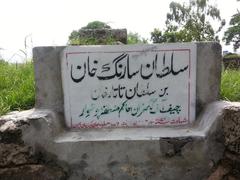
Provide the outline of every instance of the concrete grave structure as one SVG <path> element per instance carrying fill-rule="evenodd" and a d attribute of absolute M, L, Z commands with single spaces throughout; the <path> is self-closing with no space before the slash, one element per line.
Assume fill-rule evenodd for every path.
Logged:
<path fill-rule="evenodd" d="M 114 42 L 117 44 L 127 44 L 127 29 L 110 29 L 104 28 L 106 29 L 80 29 L 78 32 L 78 38 L 82 40 L 83 42 L 76 42 L 81 44 L 85 42 L 84 41 L 88 40 L 92 40 L 98 42 L 99 44 L 103 44 L 110 41 L 110 42 Z"/>
<path fill-rule="evenodd" d="M 160 51 L 165 48 L 171 53 L 166 55 L 169 60 L 174 49 L 187 49 L 182 55 L 183 65 L 179 64 L 177 68 L 183 68 L 189 65 L 189 59 L 192 58 L 193 64 L 196 63 L 196 69 L 191 72 L 193 76 L 192 84 L 194 81 L 194 73 L 196 73 L 196 102 L 197 116 L 198 120 L 184 127 L 162 128 L 148 128 L 88 129 L 81 129 L 77 131 L 73 131 L 62 128 L 59 124 L 65 124 L 64 115 L 64 98 L 72 93 L 63 94 L 63 88 L 72 88 L 72 85 L 66 84 L 71 81 L 62 78 L 68 78 L 69 69 L 64 71 L 66 60 L 63 56 L 67 53 L 69 60 L 69 68 L 71 63 L 78 63 L 82 55 L 81 63 L 87 62 L 87 55 L 78 53 L 79 47 L 43 47 L 35 48 L 33 52 L 34 56 L 36 85 L 37 90 L 36 105 L 37 109 L 50 109 L 54 114 L 51 120 L 58 124 L 50 127 L 41 128 L 42 132 L 46 137 L 40 136 L 40 144 L 48 151 L 56 155 L 60 161 L 66 162 L 74 172 L 71 178 L 76 179 L 83 176 L 90 177 L 95 177 L 98 179 L 111 179 L 113 175 L 118 179 L 123 179 L 136 177 L 141 178 L 152 175 L 156 179 L 174 179 L 181 176 L 185 179 L 190 179 L 197 175 L 202 177 L 207 175 L 208 164 L 219 159 L 223 151 L 223 147 L 213 140 L 217 129 L 212 127 L 218 115 L 209 116 L 210 111 L 218 111 L 218 107 L 200 115 L 206 105 L 219 99 L 219 91 L 221 67 L 221 49 L 219 45 L 214 43 L 192 43 L 190 44 L 155 45 L 133 46 L 106 46 L 103 49 L 111 52 L 118 51 L 117 55 L 129 49 L 131 50 L 149 53 L 149 61 L 156 53 L 151 54 L 152 51 Z M 73 93 L 79 91 L 80 98 L 73 95 L 73 98 L 77 98 L 77 103 L 74 100 L 69 102 L 77 106 L 81 104 L 81 94 L 87 91 L 85 87 L 92 82 L 87 78 L 83 90 L 77 89 L 72 89 Z M 82 52 L 94 52 L 102 48 L 97 48 L 93 50 L 85 47 L 79 49 Z M 27 141 L 35 135 L 30 132 L 26 137 Z M 51 135 L 46 132 L 50 130 L 56 135 Z M 189 79 L 188 75 L 190 71 L 187 71 L 185 78 Z M 105 61 L 101 59 L 105 63 L 109 63 L 109 58 Z M 84 98 L 82 104 L 87 102 Z M 190 49 L 193 54 L 188 54 Z M 97 59 L 97 54 L 92 55 Z M 61 72 L 61 60 L 63 64 Z M 75 78 L 79 74 L 73 74 Z M 113 59 L 116 55 L 115 55 L 110 58 Z M 69 115 L 65 114 L 68 119 Z M 188 102 L 185 98 L 184 102 Z M 157 79 L 153 81 L 156 83 Z"/>
<path fill-rule="evenodd" d="M 239 134 L 238 128 L 240 124 L 233 120 L 240 117 L 239 113 L 240 107 L 239 103 L 233 104 L 226 102 L 218 102 L 220 89 L 221 63 L 221 46 L 216 43 L 177 43 L 179 44 L 122 46 L 86 47 L 38 47 L 33 50 L 35 72 L 36 94 L 36 104 L 35 109 L 19 113 L 13 113 L 1 118 L 3 125 L 0 129 L 0 133 L 11 129 L 13 122 L 18 122 L 17 126 L 22 136 L 22 141 L 28 146 L 32 148 L 34 153 L 43 155 L 47 160 L 55 163 L 68 175 L 63 178 L 74 180 L 88 180 L 92 179 L 103 180 L 126 180 L 130 179 L 151 180 L 174 180 L 178 179 L 189 180 L 200 180 L 208 178 L 223 156 L 225 149 L 224 143 L 233 151 L 239 154 L 239 147 L 234 145 Z M 110 126 L 99 128 L 84 128 L 80 127 L 74 128 L 71 124 L 78 124 L 89 117 L 84 112 L 85 105 L 99 100 L 99 105 L 107 102 L 111 105 L 129 98 L 129 102 L 135 103 L 140 99 L 137 95 L 147 97 L 152 95 L 144 95 L 143 91 L 137 92 L 136 83 L 146 83 L 141 87 L 147 87 L 159 93 L 154 94 L 153 98 L 163 98 L 167 92 L 175 97 L 163 101 L 170 113 L 169 103 L 176 103 L 183 107 L 181 117 L 189 117 L 187 123 L 173 126 L 152 126 L 145 122 L 141 122 L 142 127 L 136 127 L 130 122 L 138 120 L 138 118 L 131 119 L 131 114 L 123 114 L 125 118 L 119 117 L 119 122 L 126 118 L 129 128 L 122 126 L 117 128 Z M 123 99 L 118 95 L 118 101 L 104 101 L 102 94 L 94 94 L 101 87 L 118 87 L 119 84 L 124 85 L 125 89 Z M 122 78 L 125 71 L 120 71 L 102 75 L 103 70 L 116 59 L 120 57 L 124 63 L 121 67 L 129 67 L 132 77 L 127 79 Z M 169 71 L 158 71 L 153 68 L 150 72 L 147 68 L 156 67 L 153 63 L 157 58 L 159 63 L 165 59 L 165 64 Z M 118 118 L 117 114 L 106 114 L 110 117 L 105 116 L 110 123 L 116 123 L 111 120 Z M 153 118 L 164 115 L 165 118 L 171 118 L 173 114 L 153 113 Z M 106 77 L 113 78 L 101 83 L 96 79 Z M 125 94 L 130 92 L 130 88 L 135 89 L 135 96 Z M 97 60 L 100 65 L 94 66 L 94 60 Z M 163 78 L 158 79 L 156 75 L 161 73 Z M 183 104 L 187 102 L 191 104 L 188 108 Z M 71 106 L 80 107 L 79 111 Z M 189 108 L 193 113 L 188 116 Z M 137 61 L 131 64 L 135 56 Z M 184 90 L 178 94 L 178 88 Z M 114 96 L 114 91 L 107 95 Z M 234 112 L 231 116 L 226 112 Z M 163 80 L 162 85 L 157 83 Z M 223 124 L 229 121 L 228 126 Z M 147 102 L 148 97 L 142 101 Z M 210 178 L 217 177 L 213 174 Z M 146 58 L 141 58 L 143 54 Z M 164 90 L 159 92 L 159 88 Z M 136 76 L 132 75 L 135 71 Z M 173 75 L 178 72 L 177 76 Z"/>

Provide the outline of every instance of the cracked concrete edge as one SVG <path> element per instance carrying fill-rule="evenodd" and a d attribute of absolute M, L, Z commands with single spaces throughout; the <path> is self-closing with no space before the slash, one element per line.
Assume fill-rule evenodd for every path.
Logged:
<path fill-rule="evenodd" d="M 67 133 L 75 133 L 66 129 L 65 129 L 63 125 L 59 123 L 58 118 L 63 118 L 59 114 L 50 110 L 36 109 L 26 110 L 28 111 L 16 112 L 12 112 L 4 116 L 0 117 L 0 122 L 5 121 L 0 127 L 0 133 L 8 128 L 14 128 L 17 126 L 21 127 L 25 131 L 30 128 L 32 132 L 35 131 L 42 131 L 42 137 L 35 137 L 40 139 L 45 137 L 45 140 L 49 140 L 53 141 L 57 137 L 61 137 L 62 134 Z M 215 102 L 208 105 L 199 117 L 198 121 L 191 127 L 183 127 L 169 128 L 175 131 L 178 131 L 185 128 L 188 132 L 195 131 L 202 132 L 198 137 L 205 137 L 210 134 L 215 132 L 219 125 L 218 125 L 222 118 L 225 109 L 233 107 L 240 107 L 240 102 L 236 102 L 218 101 L 220 102 Z M 110 133 L 115 130 L 106 130 L 106 133 Z M 191 136 L 191 132 L 190 134 L 184 137 Z M 125 129 L 123 130 L 127 131 L 130 129 Z M 86 131 L 91 131 L 93 130 L 83 130 Z M 162 129 L 169 129 L 163 127 Z M 49 136 L 45 136 L 46 133 Z M 122 140 L 128 140 L 127 138 Z M 95 132 L 99 130 L 94 130 Z M 45 127 L 43 128 L 39 126 Z M 81 130 L 77 131 L 80 132 Z M 28 126 L 22 126 L 27 125 Z M 181 138 L 181 136 L 178 137 Z M 149 128 L 144 128 L 147 129 Z"/>
<path fill-rule="evenodd" d="M 17 112 L 12 112 L 4 116 L 0 117 L 0 121 L 6 121 L 0 128 L 0 132 L 7 128 L 11 127 L 10 124 L 15 126 L 18 124 L 16 122 L 20 122 L 31 123 L 32 128 L 38 131 L 40 126 L 45 124 L 46 128 L 45 129 L 41 128 L 44 132 L 50 134 L 46 131 L 51 131 L 51 136 L 48 138 L 53 138 L 62 134 L 63 133 L 75 133 L 67 130 L 64 125 L 60 123 L 59 119 L 62 118 L 62 114 L 59 114 L 50 110 L 45 109 L 32 109 L 27 111 Z M 191 132 L 186 136 L 191 136 L 191 135 L 195 136 L 204 137 L 211 132 L 216 130 L 216 122 L 222 118 L 223 113 L 226 108 L 237 106 L 240 106 L 240 103 L 223 101 L 214 102 L 209 104 L 201 114 L 196 122 L 193 126 L 189 127 L 184 126 L 182 127 L 175 127 L 171 128 L 165 127 L 159 128 L 162 129 L 177 131 L 181 131 L 183 128 L 187 132 Z M 114 131 L 120 131 L 117 129 L 110 130 L 108 129 L 104 130 L 94 129 L 89 130 L 81 130 L 84 131 L 102 131 L 108 133 L 108 134 Z M 203 132 L 198 134 L 191 134 L 192 131 Z M 129 129 L 123 129 L 123 131 L 129 131 Z M 150 130 L 155 128 L 143 128 L 146 129 L 150 129 Z M 75 132 L 82 132 L 80 130 Z"/>
<path fill-rule="evenodd" d="M 3 136 L 7 133 L 15 134 L 15 136 L 22 136 L 17 138 L 21 138 L 23 137 L 26 131 L 31 131 L 34 135 L 34 131 L 38 132 L 44 130 L 42 133 L 41 137 L 34 137 L 33 135 L 32 139 L 34 142 L 34 138 L 41 138 L 45 137 L 45 139 L 49 140 L 61 133 L 64 129 L 64 127 L 62 123 L 61 123 L 63 118 L 62 115 L 56 112 L 50 111 L 52 110 L 36 109 L 35 108 L 29 110 L 17 112 L 19 111 L 16 111 L 12 112 L 0 117 L 0 140 L 2 135 Z M 49 136 L 47 137 L 46 137 L 46 133 Z"/>

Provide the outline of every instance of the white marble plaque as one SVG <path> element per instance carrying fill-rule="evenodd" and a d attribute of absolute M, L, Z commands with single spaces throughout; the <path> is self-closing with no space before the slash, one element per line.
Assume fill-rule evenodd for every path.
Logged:
<path fill-rule="evenodd" d="M 183 125 L 188 124 L 195 120 L 196 82 L 196 45 L 192 43 L 179 44 L 145 45 L 126 45 L 104 46 L 79 46 L 67 47 L 63 52 L 61 62 L 64 97 L 64 101 L 65 117 L 67 125 L 71 128 L 101 128 L 124 127 L 149 127 L 170 126 Z"/>

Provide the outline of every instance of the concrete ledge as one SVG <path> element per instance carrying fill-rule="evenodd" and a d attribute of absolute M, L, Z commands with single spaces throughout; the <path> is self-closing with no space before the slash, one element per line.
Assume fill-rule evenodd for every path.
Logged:
<path fill-rule="evenodd" d="M 216 102 L 208 105 L 200 116 L 198 121 L 190 127 L 172 128 L 167 127 L 158 129 L 154 128 L 122 129 L 99 129 L 93 133 L 90 129 L 76 132 L 70 131 L 66 131 L 62 125 L 58 123 L 58 114 L 48 110 L 32 110 L 19 113 L 14 113 L 0 118 L 8 122 L 25 120 L 29 125 L 21 127 L 22 131 L 23 141 L 28 145 L 32 147 L 36 154 L 39 152 L 49 157 L 54 157 L 59 164 L 64 168 L 71 169 L 70 180 L 95 178 L 101 180 L 120 179 L 131 179 L 174 180 L 180 178 L 186 180 L 198 179 L 201 180 L 208 177 L 211 173 L 212 169 L 223 156 L 225 148 L 224 144 L 223 119 L 225 108 L 230 109 L 235 106 L 240 107 L 240 103 L 220 102 Z"/>
<path fill-rule="evenodd" d="M 199 117 L 198 122 L 201 122 L 189 127 L 190 126 L 172 127 L 148 128 L 127 128 L 105 129 L 82 129 L 79 131 L 71 131 L 62 133 L 58 135 L 55 139 L 55 143 L 71 142 L 88 141 L 118 141 L 125 140 L 129 141 L 134 140 L 132 141 L 138 140 L 136 141 L 143 140 L 158 140 L 162 138 L 179 138 L 194 137 L 205 138 L 208 134 L 216 130 L 216 127 L 212 127 L 217 119 L 222 115 L 223 111 L 223 107 L 230 106 L 229 102 L 213 103 L 206 107 L 206 109 L 203 114 Z"/>
<path fill-rule="evenodd" d="M 207 106 L 205 110 L 199 117 L 197 122 L 191 126 L 171 127 L 149 128 L 129 128 L 89 129 L 82 129 L 79 131 L 64 130 L 66 129 L 58 122 L 58 114 L 48 110 L 33 109 L 29 110 L 20 112 L 12 112 L 6 116 L 0 117 L 6 121 L 30 121 L 30 123 L 37 123 L 33 120 L 37 120 L 41 124 L 46 123 L 51 130 L 55 132 L 52 137 L 55 143 L 59 143 L 68 142 L 91 141 L 105 141 L 134 140 L 158 140 L 161 138 L 170 138 L 193 137 L 201 137 L 203 138 L 207 136 L 207 134 L 217 129 L 212 127 L 219 117 L 221 117 L 224 108 L 228 106 L 232 106 L 232 103 L 226 102 L 216 102 Z M 47 131 L 48 129 L 41 128 L 40 131 Z M 43 119 L 40 121 L 38 120 Z"/>

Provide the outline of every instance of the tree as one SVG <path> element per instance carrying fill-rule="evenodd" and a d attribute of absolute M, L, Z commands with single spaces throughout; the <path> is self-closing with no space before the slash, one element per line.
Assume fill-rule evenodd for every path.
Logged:
<path fill-rule="evenodd" d="M 85 26 L 80 29 L 111 29 L 111 28 L 107 23 L 99 21 L 92 21 L 94 22 L 90 22 Z"/>
<path fill-rule="evenodd" d="M 232 41 L 233 43 L 233 47 L 235 52 L 240 46 L 240 13 L 238 9 L 238 12 L 232 16 L 232 17 L 229 24 L 230 26 L 225 32 L 224 34 L 223 41 L 225 41 L 227 45 L 231 43 Z"/>
<path fill-rule="evenodd" d="M 94 22 L 89 22 L 86 26 L 82 27 L 78 30 L 73 30 L 70 35 L 68 40 L 68 44 L 73 45 L 88 45 L 105 44 L 110 44 L 114 42 L 114 38 L 113 40 L 111 37 L 109 37 L 106 39 L 100 39 L 100 40 L 93 37 L 91 33 L 87 33 L 88 29 L 94 30 L 94 29 L 98 30 L 103 29 L 111 29 L 111 27 L 104 22 L 98 21 L 92 21 Z"/>
<path fill-rule="evenodd" d="M 170 13 L 167 13 L 167 18 L 165 23 L 166 25 L 166 31 L 160 31 L 159 29 L 155 29 L 151 34 L 151 38 L 154 43 L 169 42 L 179 42 L 202 41 L 210 41 L 219 40 L 217 34 L 222 28 L 225 24 L 225 20 L 221 20 L 220 11 L 215 6 L 210 4 L 208 0 L 189 0 L 189 3 L 187 4 L 184 3 L 182 4 L 175 2 L 171 2 L 169 6 L 170 10 Z M 211 21 L 219 21 L 219 28 L 215 29 L 211 26 Z"/>
<path fill-rule="evenodd" d="M 69 37 L 69 41 L 71 42 L 71 41 L 73 42 L 78 40 L 79 38 L 80 32 L 81 30 L 92 29 L 110 29 L 112 28 L 108 25 L 107 24 L 107 23 L 99 21 L 92 21 L 94 22 L 89 22 L 88 24 L 77 31 L 75 30 L 72 31 Z"/>
<path fill-rule="evenodd" d="M 166 31 L 164 32 L 156 28 L 155 28 L 153 32 L 151 32 L 151 39 L 153 42 L 154 43 L 162 43 L 169 42 L 167 43 L 172 42 L 185 42 L 185 39 L 184 41 L 186 35 L 183 30 L 178 31 L 180 32 L 174 31 Z"/>
<path fill-rule="evenodd" d="M 127 44 L 140 44 L 138 43 L 142 44 L 143 43 L 147 43 L 147 39 L 142 38 L 138 33 L 129 32 L 127 36 Z"/>

